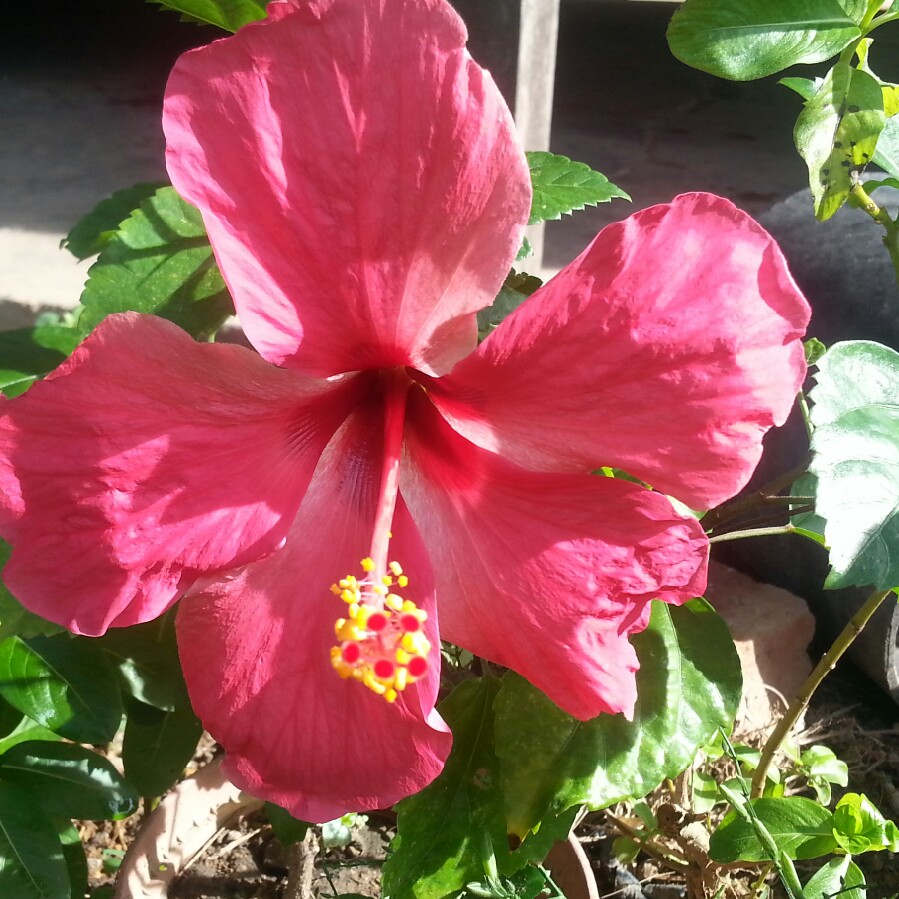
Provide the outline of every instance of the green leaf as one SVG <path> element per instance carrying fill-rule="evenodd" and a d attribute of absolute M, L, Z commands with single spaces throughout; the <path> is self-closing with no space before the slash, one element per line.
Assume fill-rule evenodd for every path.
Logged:
<path fill-rule="evenodd" d="M 864 875 L 848 855 L 832 859 L 815 873 L 803 888 L 803 899 L 866 899 L 866 886 Z"/>
<path fill-rule="evenodd" d="M 801 77 L 786 77 L 779 79 L 778 83 L 791 89 L 800 95 L 803 99 L 807 101 L 812 99 L 818 91 L 823 83 L 823 78 L 810 79 Z"/>
<path fill-rule="evenodd" d="M 801 753 L 801 765 L 805 770 L 808 777 L 822 778 L 831 783 L 846 786 L 848 782 L 848 767 L 846 763 L 838 759 L 833 751 L 823 745 L 813 745 Z"/>
<path fill-rule="evenodd" d="M 54 821 L 62 847 L 63 855 L 67 866 L 70 884 L 70 891 L 71 899 L 83 899 L 88 887 L 88 869 L 85 851 L 79 833 L 70 820 L 64 819 Z"/>
<path fill-rule="evenodd" d="M 56 828 L 26 792 L 11 784 L 0 782 L 0 896 L 16 899 L 70 899 L 71 891 L 67 864 Z"/>
<path fill-rule="evenodd" d="M 0 740 L 0 757 L 15 746 L 31 741 L 60 741 L 61 737 L 50 730 L 38 724 L 27 716 L 23 716 L 22 721 L 13 730 Z"/>
<path fill-rule="evenodd" d="M 96 820 L 125 818 L 136 811 L 139 797 L 108 760 L 91 750 L 70 743 L 41 741 L 19 743 L 0 758 L 0 780 L 20 786 L 51 816 Z"/>
<path fill-rule="evenodd" d="M 24 608 L 0 580 L 0 640 L 13 636 L 19 636 L 25 639 L 35 636 L 56 634 L 64 630 L 59 626 L 46 620 Z M 12 550 L 9 544 L 0 539 L 0 570 L 7 564 Z"/>
<path fill-rule="evenodd" d="M 832 833 L 833 817 L 830 812 L 812 800 L 802 797 L 793 796 L 782 798 L 763 798 L 751 800 L 751 805 L 758 819 L 773 837 L 778 850 L 791 859 L 809 859 L 833 852 L 837 845 Z M 711 836 L 709 854 L 710 858 L 719 863 L 731 863 L 739 860 L 756 862 L 771 860 L 771 856 L 759 840 L 752 822 L 732 811 Z"/>
<path fill-rule="evenodd" d="M 693 800 L 690 808 L 697 814 L 706 814 L 721 800 L 716 777 L 697 769 L 692 772 L 692 782 Z"/>
<path fill-rule="evenodd" d="M 894 117 L 887 120 L 878 140 L 876 150 L 873 157 L 873 161 L 886 172 L 899 179 L 899 118 Z"/>
<path fill-rule="evenodd" d="M 872 179 L 865 179 L 864 186 L 866 193 L 870 196 L 876 190 L 882 187 L 888 187 L 892 189 L 899 190 L 899 178 L 893 177 L 886 177 L 888 178 L 874 180 Z"/>
<path fill-rule="evenodd" d="M 803 345 L 806 362 L 809 366 L 816 364 L 818 360 L 823 356 L 827 349 L 826 345 L 816 338 L 811 337 L 804 341 Z"/>
<path fill-rule="evenodd" d="M 573 161 L 566 157 L 546 152 L 527 152 L 533 190 L 532 207 L 528 224 L 535 224 L 543 221 L 560 219 L 561 215 L 616 198 L 630 200 L 629 196 L 601 174 L 592 170 L 585 164 Z"/>
<path fill-rule="evenodd" d="M 168 613 L 150 622 L 125 628 L 110 629 L 105 635 L 94 641 L 108 656 L 118 668 L 128 692 L 135 699 L 165 711 L 172 711 L 178 708 L 189 708 L 189 701 L 178 654 L 174 625 L 174 609 Z"/>
<path fill-rule="evenodd" d="M 688 766 L 698 750 L 720 728 L 729 729 L 735 717 L 742 686 L 739 662 L 728 627 L 705 600 L 697 599 L 680 608 L 653 601 L 650 626 L 632 639 L 641 666 L 637 676 L 638 698 L 632 722 L 619 715 L 602 715 L 586 723 L 573 719 L 522 678 L 512 673 L 505 674 L 496 704 L 496 751 L 501 760 L 506 819 L 510 832 L 523 836 L 545 817 L 581 803 L 600 809 L 623 799 L 641 797 Z"/>
<path fill-rule="evenodd" d="M 539 278 L 523 272 L 517 272 L 513 269 L 507 277 L 499 293 L 491 306 L 481 310 L 477 314 L 479 339 L 482 340 L 543 284 Z"/>
<path fill-rule="evenodd" d="M 819 361 L 814 386 L 810 392 L 813 458 L 809 470 L 816 479 L 816 512 L 825 519 L 825 539 L 830 548 L 831 571 L 824 585 L 831 590 L 852 585 L 888 589 L 899 584 L 899 352 L 869 341 L 848 341 L 834 345 Z"/>
<path fill-rule="evenodd" d="M 896 115 L 899 110 L 899 86 L 880 80 L 870 67 L 868 55 L 873 39 L 867 38 L 860 41 L 855 51 L 859 61 L 858 68 L 866 72 L 877 80 L 881 88 L 883 99 L 883 109 L 887 118 Z"/>
<path fill-rule="evenodd" d="M 82 338 L 79 332 L 63 325 L 39 325 L 31 328 L 0 332 L 0 391 L 10 397 L 21 395 L 36 380 L 51 372 L 69 356 Z"/>
<path fill-rule="evenodd" d="M 404 800 L 397 807 L 397 836 L 383 869 L 382 891 L 394 899 L 440 899 L 458 891 L 468 883 L 483 880 L 485 873 L 484 864 L 495 855 L 495 848 L 506 844 L 506 834 L 502 824 L 502 794 L 493 738 L 493 702 L 500 684 L 494 679 L 479 679 L 461 684 L 440 706 L 440 713 L 453 731 L 453 747 L 444 769 L 434 782 L 419 793 Z"/>
<path fill-rule="evenodd" d="M 809 170 L 810 185 L 814 199 L 816 216 L 820 221 L 830 218 L 848 198 L 852 185 L 852 177 L 871 161 L 886 120 L 883 109 L 883 95 L 878 81 L 866 72 L 852 68 L 847 62 L 838 62 L 827 75 L 815 96 L 807 102 L 795 125 L 794 141 Z"/>
<path fill-rule="evenodd" d="M 523 237 L 522 244 L 515 258 L 515 262 L 521 261 L 533 255 L 533 249 L 527 237 Z"/>
<path fill-rule="evenodd" d="M 202 725 L 189 707 L 183 707 L 169 713 L 134 700 L 129 706 L 123 741 L 123 762 L 126 776 L 142 795 L 155 797 L 163 794 L 176 782 L 193 756 L 203 731 Z"/>
<path fill-rule="evenodd" d="M 812 540 L 821 546 L 826 548 L 826 541 L 824 537 L 826 522 L 822 515 L 816 510 L 792 515 L 791 522 L 799 534 Z M 791 495 L 799 497 L 817 497 L 817 478 L 812 474 L 806 472 L 791 486 Z M 808 504 L 802 500 L 796 503 L 797 507 Z"/>
<path fill-rule="evenodd" d="M 739 81 L 763 78 L 796 64 L 821 62 L 836 55 L 861 35 L 859 24 L 864 14 L 865 0 L 717 0 L 688 0 L 674 15 L 668 28 L 667 37 L 672 53 L 685 64 L 720 77 Z"/>
<path fill-rule="evenodd" d="M 279 841 L 285 848 L 300 842 L 304 839 L 311 824 L 297 819 L 290 814 L 287 810 L 271 802 L 265 802 L 265 813 L 275 835 Z"/>
<path fill-rule="evenodd" d="M 123 712 L 121 697 L 115 670 L 103 654 L 91 646 L 86 638 L 71 638 L 67 633 L 50 637 L 37 637 L 27 641 L 13 637 L 0 642 L 0 697 L 40 724 L 72 741 L 98 744 L 110 741 L 116 732 Z"/>
<path fill-rule="evenodd" d="M 240 26 L 265 18 L 267 0 L 148 0 L 148 2 L 160 5 L 181 13 L 183 18 L 189 21 L 214 25 L 228 31 L 235 32 Z"/>
<path fill-rule="evenodd" d="M 79 322 L 85 332 L 93 328 L 108 314 L 130 310 L 158 315 L 174 322 L 196 337 L 202 338 L 214 333 L 228 315 L 233 314 L 233 305 L 213 256 L 199 211 L 180 197 L 172 187 L 164 187 L 142 203 L 121 226 L 92 267 L 81 300 L 84 307 Z"/>
<path fill-rule="evenodd" d="M 847 793 L 838 801 L 833 814 L 833 834 L 840 847 L 847 853 L 857 855 L 865 852 L 887 850 L 891 852 L 899 852 L 899 830 L 893 822 L 884 818 L 878 810 L 864 794 Z"/>
<path fill-rule="evenodd" d="M 164 182 L 140 183 L 116 192 L 96 205 L 90 212 L 76 223 L 62 242 L 62 246 L 80 260 L 96 255 L 107 246 L 121 225 L 143 201 L 151 197 L 161 188 L 166 186 L 165 181 Z"/>

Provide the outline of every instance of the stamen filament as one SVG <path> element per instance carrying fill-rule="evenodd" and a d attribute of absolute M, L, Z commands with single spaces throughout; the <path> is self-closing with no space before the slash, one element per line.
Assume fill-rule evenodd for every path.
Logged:
<path fill-rule="evenodd" d="M 404 421 L 408 392 L 412 382 L 403 369 L 383 372 L 385 413 L 384 418 L 384 452 L 377 508 L 373 528 L 371 548 L 369 558 L 373 563 L 373 570 L 385 575 L 388 571 L 388 548 L 398 492 L 399 471 L 403 439 Z"/>

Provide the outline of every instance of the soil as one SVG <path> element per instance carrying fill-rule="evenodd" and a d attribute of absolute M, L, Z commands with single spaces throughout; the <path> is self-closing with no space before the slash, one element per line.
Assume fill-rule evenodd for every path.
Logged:
<path fill-rule="evenodd" d="M 392 816 L 372 815 L 366 825 L 354 828 L 350 845 L 326 850 L 308 844 L 284 849 L 261 811 L 250 815 L 229 823 L 191 864 L 169 893 L 172 899 L 315 899 L 350 894 L 372 897 L 380 895 L 380 867 L 396 828 Z M 849 785 L 835 790 L 835 800 L 843 791 L 864 792 L 886 817 L 899 818 L 899 707 L 848 666 L 831 674 L 814 698 L 800 738 L 803 745 L 824 744 L 849 766 Z M 631 865 L 618 864 L 611 847 L 619 832 L 608 813 L 596 812 L 585 817 L 576 831 L 590 860 L 602 897 L 620 896 L 624 899 L 681 899 L 685 894 L 685 878 L 641 853 Z M 140 813 L 125 822 L 83 823 L 80 831 L 87 847 L 91 889 L 115 883 L 111 869 L 140 825 Z M 899 893 L 899 856 L 882 851 L 855 858 L 867 878 L 869 899 L 890 899 Z M 758 868 L 727 871 L 730 898 L 750 896 L 750 885 L 758 878 Z M 660 818 L 681 798 L 663 787 L 648 799 Z M 618 821 L 640 826 L 632 808 L 624 804 L 608 810 Z M 808 879 L 821 862 L 797 863 L 800 879 Z M 310 883 L 300 885 L 297 872 L 309 863 L 315 864 Z M 207 742 L 197 761 L 201 764 L 212 758 L 215 748 Z M 760 744 L 763 734 L 737 734 L 742 742 Z"/>

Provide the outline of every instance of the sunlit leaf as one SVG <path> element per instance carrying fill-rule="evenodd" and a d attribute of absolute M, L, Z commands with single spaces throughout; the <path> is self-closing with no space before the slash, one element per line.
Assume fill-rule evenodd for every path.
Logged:
<path fill-rule="evenodd" d="M 74 225 L 62 243 L 62 247 L 68 250 L 77 258 L 82 260 L 97 254 L 112 240 L 120 226 L 142 202 L 150 198 L 161 188 L 167 185 L 163 182 L 139 183 L 115 193 L 101 201 L 86 215 Z"/>
<path fill-rule="evenodd" d="M 832 833 L 833 815 L 813 800 L 797 796 L 780 798 L 764 798 L 752 800 L 751 806 L 758 819 L 772 837 L 778 850 L 792 859 L 810 859 L 833 852 L 838 847 Z M 771 860 L 771 854 L 759 839 L 753 822 L 732 811 L 711 836 L 709 857 L 720 863 L 731 863 L 739 860 L 754 862 Z"/>
<path fill-rule="evenodd" d="M 824 586 L 834 589 L 852 585 L 888 589 L 899 584 L 899 352 L 869 341 L 850 341 L 836 344 L 819 360 L 815 387 L 810 391 L 813 457 L 809 470 L 815 478 L 816 511 L 825 521 L 825 538 L 830 550 L 831 571 Z"/>
<path fill-rule="evenodd" d="M 36 637 L 27 641 L 14 636 L 0 642 L 0 695 L 11 705 L 40 724 L 76 742 L 100 744 L 110 741 L 118 728 L 123 710 L 116 672 L 104 655 L 84 638 L 73 639 L 67 633 L 49 637 Z"/>
<path fill-rule="evenodd" d="M 601 174 L 591 169 L 585 164 L 573 161 L 566 157 L 546 152 L 528 152 L 527 156 L 533 188 L 533 197 L 529 224 L 558 219 L 564 214 L 618 198 L 630 200 L 629 196 Z"/>
<path fill-rule="evenodd" d="M 849 855 L 832 859 L 815 873 L 803 888 L 803 899 L 866 899 L 865 877 Z"/>
<path fill-rule="evenodd" d="M 496 749 L 501 760 L 506 817 L 511 832 L 523 835 L 547 816 L 582 803 L 598 809 L 620 800 L 644 796 L 666 778 L 675 776 L 690 764 L 699 748 L 720 728 L 730 729 L 740 700 L 742 682 L 739 662 L 728 627 L 704 600 L 695 600 L 682 608 L 654 602 L 650 626 L 632 639 L 641 665 L 638 675 L 638 700 L 632 722 L 619 715 L 603 715 L 585 723 L 570 717 L 524 679 L 514 674 L 505 674 L 496 704 Z"/>
<path fill-rule="evenodd" d="M 215 332 L 228 315 L 233 314 L 233 305 L 215 261 L 199 211 L 185 201 L 170 187 L 164 187 L 142 203 L 123 224 L 103 250 L 91 269 L 81 300 L 84 307 L 78 322 L 83 331 L 89 330 L 113 312 L 134 311 L 154 314 L 175 322 L 196 337 L 203 338 Z"/>
<path fill-rule="evenodd" d="M 807 101 L 794 129 L 794 141 L 809 170 L 809 181 L 814 200 L 816 217 L 820 220 L 827 220 L 841 207 L 850 194 L 853 176 L 871 162 L 886 120 L 883 108 L 883 95 L 878 81 L 868 73 L 854 68 L 845 62 L 839 62 L 830 71 L 814 97 Z"/>
<path fill-rule="evenodd" d="M 891 852 L 899 852 L 899 830 L 894 822 L 886 819 L 865 795 L 856 793 L 846 793 L 838 802 L 833 813 L 833 833 L 841 849 L 850 854 L 861 854 L 866 852 L 887 850 Z"/>
<path fill-rule="evenodd" d="M 669 45 L 675 56 L 687 65 L 730 80 L 752 80 L 770 75 L 796 64 L 821 62 L 834 56 L 862 35 L 859 26 L 865 11 L 865 0 L 687 0 L 672 18 L 667 34 Z"/>
<path fill-rule="evenodd" d="M 265 17 L 267 0 L 148 0 L 148 1 L 181 13 L 185 20 L 214 25 L 228 31 L 235 31 L 242 26 Z"/>
<path fill-rule="evenodd" d="M 402 801 L 397 807 L 398 835 L 383 869 L 382 891 L 395 899 L 440 899 L 461 889 L 466 884 L 484 878 L 484 862 L 495 853 L 493 847 L 507 841 L 502 824 L 502 793 L 493 743 L 493 701 L 499 686 L 499 681 L 483 679 L 463 683 L 441 704 L 440 712 L 453 731 L 453 750 L 441 775 L 421 792 Z"/>

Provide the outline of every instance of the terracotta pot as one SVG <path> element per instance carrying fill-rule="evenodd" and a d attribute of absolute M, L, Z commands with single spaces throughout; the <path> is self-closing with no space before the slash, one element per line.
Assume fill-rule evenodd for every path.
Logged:
<path fill-rule="evenodd" d="M 116 899 L 165 899 L 174 880 L 215 835 L 219 829 L 240 815 L 249 813 L 261 807 L 262 801 L 248 796 L 228 781 L 221 772 L 220 760 L 216 760 L 178 784 L 144 820 L 135 839 L 127 851 L 116 880 Z"/>
<path fill-rule="evenodd" d="M 570 836 L 567 841 L 557 843 L 549 853 L 544 865 L 551 873 L 553 880 L 567 899 L 599 899 L 599 890 L 591 865 L 578 839 L 574 836 Z"/>

